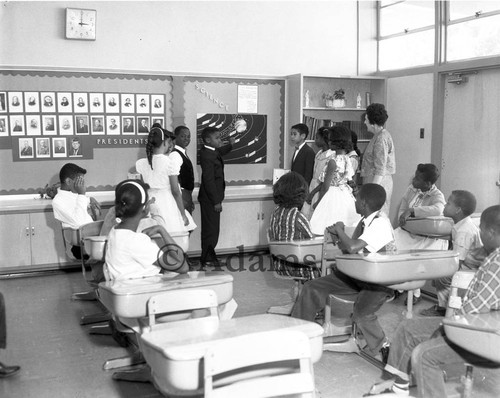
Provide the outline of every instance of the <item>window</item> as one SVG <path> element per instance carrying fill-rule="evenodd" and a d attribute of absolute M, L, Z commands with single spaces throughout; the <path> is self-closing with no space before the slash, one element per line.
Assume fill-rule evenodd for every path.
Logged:
<path fill-rule="evenodd" d="M 448 3 L 448 12 L 446 36 L 446 57 L 445 61 L 452 61 L 496 55 L 500 54 L 500 42 L 497 37 L 500 37 L 500 2 L 496 1 L 453 1 Z"/>
<path fill-rule="evenodd" d="M 379 6 L 379 70 L 398 69 L 433 64 L 434 60 L 435 34 L 435 5 L 433 1 L 380 1 Z"/>

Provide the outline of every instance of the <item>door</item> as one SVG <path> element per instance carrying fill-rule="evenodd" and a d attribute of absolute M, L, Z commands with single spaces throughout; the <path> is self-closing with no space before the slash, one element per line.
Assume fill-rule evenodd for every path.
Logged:
<path fill-rule="evenodd" d="M 445 83 L 444 108 L 443 139 L 441 189 L 447 197 L 453 189 L 468 190 L 476 196 L 477 202 L 476 212 L 481 212 L 486 208 L 500 203 L 500 190 L 498 184 L 500 172 L 500 69 L 493 69 L 480 71 L 476 74 L 467 75 L 469 81 L 458 85 L 451 83 Z"/>
<path fill-rule="evenodd" d="M 11 269 L 17 266 L 31 266 L 31 249 L 30 245 L 31 233 L 29 218 L 29 214 L 5 214 L 0 216 L 0 240 L 1 244 L 0 267 L 0 272 L 7 268 Z"/>

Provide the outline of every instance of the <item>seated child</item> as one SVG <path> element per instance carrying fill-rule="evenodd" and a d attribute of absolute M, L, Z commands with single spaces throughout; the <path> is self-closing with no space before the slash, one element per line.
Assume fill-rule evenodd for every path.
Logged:
<path fill-rule="evenodd" d="M 158 254 L 158 247 L 150 238 L 159 233 L 166 244 L 176 244 L 164 228 L 158 225 L 147 228 L 141 232 L 136 232 L 142 218 L 146 217 L 149 212 L 149 205 L 147 189 L 147 185 L 138 180 L 125 180 L 116 186 L 115 195 L 115 206 L 116 216 L 122 221 L 109 231 L 104 270 L 106 280 L 113 280 L 137 278 L 156 275 L 163 271 L 160 267 L 166 267 L 170 271 L 181 273 L 187 272 L 188 267 L 184 259 L 175 258 L 166 262 L 161 260 L 164 254 Z M 167 255 L 172 256 L 172 252 Z"/>
<path fill-rule="evenodd" d="M 444 216 L 452 218 L 455 224 L 451 230 L 453 250 L 459 253 L 459 268 L 477 269 L 479 264 L 464 263 L 469 252 L 481 247 L 482 245 L 478 228 L 472 220 L 470 216 L 475 210 L 476 206 L 476 200 L 473 194 L 467 191 L 461 190 L 454 190 L 448 199 L 443 212 Z M 421 311 L 420 314 L 426 316 L 444 316 L 446 311 L 450 289 L 452 277 L 448 277 L 438 279 L 433 281 L 433 285 L 437 288 L 438 304 Z"/>
<path fill-rule="evenodd" d="M 308 239 L 313 237 L 308 220 L 300 211 L 306 198 L 308 191 L 307 185 L 305 180 L 301 175 L 296 172 L 291 171 L 280 178 L 273 186 L 273 194 L 274 202 L 277 206 L 272 213 L 268 230 L 268 236 L 269 240 L 280 241 L 286 241 Z M 274 271 L 279 275 L 294 277 L 302 277 L 308 280 L 319 277 L 321 273 L 319 269 L 314 266 L 301 266 L 273 256 Z"/>
<path fill-rule="evenodd" d="M 436 166 L 432 164 L 419 164 L 412 182 L 402 199 L 398 214 L 399 220 L 399 227 L 394 230 L 394 234 L 398 250 L 447 250 L 449 243 L 447 240 L 411 234 L 404 229 L 407 218 L 421 218 L 442 215 L 445 203 L 445 199 L 443 193 L 434 185 L 439 177 L 439 172 Z M 421 300 L 421 293 L 419 288 L 414 291 L 414 305 Z"/>
<path fill-rule="evenodd" d="M 54 213 L 54 217 L 62 223 L 63 228 L 69 228 L 76 229 L 85 224 L 95 221 L 100 215 L 100 205 L 94 198 L 86 196 L 86 191 L 85 178 L 86 170 L 72 163 L 67 163 L 60 170 L 59 175 L 61 186 L 58 191 L 52 202 Z M 77 259 L 81 258 L 80 246 L 73 246 L 70 249 L 73 256 Z"/>
<path fill-rule="evenodd" d="M 412 371 L 418 390 L 418 397 L 447 397 L 444 375 L 441 369 L 443 365 L 471 363 L 483 376 L 488 375 L 491 385 L 495 390 L 495 394 L 490 396 L 499 396 L 500 390 L 500 367 L 450 342 L 446 337 L 441 324 L 442 318 L 433 317 L 406 320 L 399 325 L 396 331 L 385 370 L 393 378 L 372 387 L 371 394 L 379 393 L 387 388 L 397 393 L 407 395 L 410 382 L 410 375 Z M 500 310 L 500 205 L 488 207 L 482 214 L 480 222 L 480 233 L 484 248 L 488 255 L 477 271 L 467 290 L 458 314 L 470 314 L 487 313 Z"/>
<path fill-rule="evenodd" d="M 386 361 L 389 343 L 377 319 L 376 313 L 388 299 L 394 295 L 393 290 L 386 287 L 357 280 L 346 275 L 337 270 L 333 270 L 332 274 L 305 283 L 301 293 L 294 307 L 291 316 L 299 318 L 314 321 L 318 312 L 324 308 L 329 294 L 333 292 L 347 295 L 359 292 L 354 306 L 353 319 L 362 333 L 373 356 L 377 356 L 380 351 L 382 360 Z M 343 250 L 348 253 L 356 253 L 361 251 L 372 252 L 395 250 L 393 230 L 389 220 L 379 212 L 385 202 L 386 196 L 384 188 L 378 184 L 368 183 L 360 187 L 356 202 L 356 210 L 362 217 L 351 238 L 346 235 L 343 222 L 339 222 L 327 229 Z"/>

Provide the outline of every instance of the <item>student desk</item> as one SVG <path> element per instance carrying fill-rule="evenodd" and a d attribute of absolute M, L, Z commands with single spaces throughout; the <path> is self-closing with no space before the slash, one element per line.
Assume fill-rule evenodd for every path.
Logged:
<path fill-rule="evenodd" d="M 444 328 L 446 335 L 451 341 L 460 346 L 473 353 L 497 363 L 500 363 L 500 311 L 493 311 L 489 313 L 481 314 L 457 315 L 443 319 Z"/>
<path fill-rule="evenodd" d="M 225 340 L 246 334 L 276 330 L 295 330 L 304 332 L 310 338 L 311 358 L 313 363 L 320 360 L 322 353 L 322 327 L 315 323 L 280 315 L 268 314 L 262 314 L 221 321 L 205 318 L 189 320 L 192 324 L 197 323 L 198 327 L 183 327 L 172 324 L 164 324 L 164 327 L 149 333 L 143 333 L 140 337 L 141 350 L 147 362 L 151 368 L 155 385 L 162 393 L 168 396 L 172 394 L 187 395 L 200 393 L 203 386 L 203 366 L 201 361 L 207 349 L 217 344 L 223 344 Z"/>
<path fill-rule="evenodd" d="M 454 223 L 452 219 L 441 215 L 442 216 L 431 216 L 423 218 L 407 218 L 405 225 L 401 228 L 412 234 L 435 238 L 445 239 L 446 240 L 451 239 L 451 231 Z"/>
<path fill-rule="evenodd" d="M 104 282 L 99 283 L 99 299 L 109 311 L 119 318 L 141 318 L 147 316 L 147 301 L 154 295 L 165 291 L 181 289 L 209 289 L 215 292 L 218 300 L 218 304 L 222 304 L 226 303 L 232 299 L 233 291 L 233 276 L 223 272 L 202 272 L 197 273 L 181 274 L 176 274 L 172 273 L 137 279 L 119 280 Z"/>

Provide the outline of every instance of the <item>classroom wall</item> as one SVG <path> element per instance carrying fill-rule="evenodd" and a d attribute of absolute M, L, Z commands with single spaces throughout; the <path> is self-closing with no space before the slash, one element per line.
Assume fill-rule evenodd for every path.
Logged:
<path fill-rule="evenodd" d="M 280 76 L 295 73 L 334 75 L 355 75 L 357 65 L 357 7 L 355 1 L 124 1 L 87 2 L 83 1 L 46 1 L 40 2 L 17 1 L 1 3 L 0 11 L 0 66 L 9 66 L 49 68 L 84 68 L 130 70 L 147 70 L 203 74 L 224 74 Z M 65 39 L 65 7 L 97 9 L 97 40 L 89 42 Z"/>

